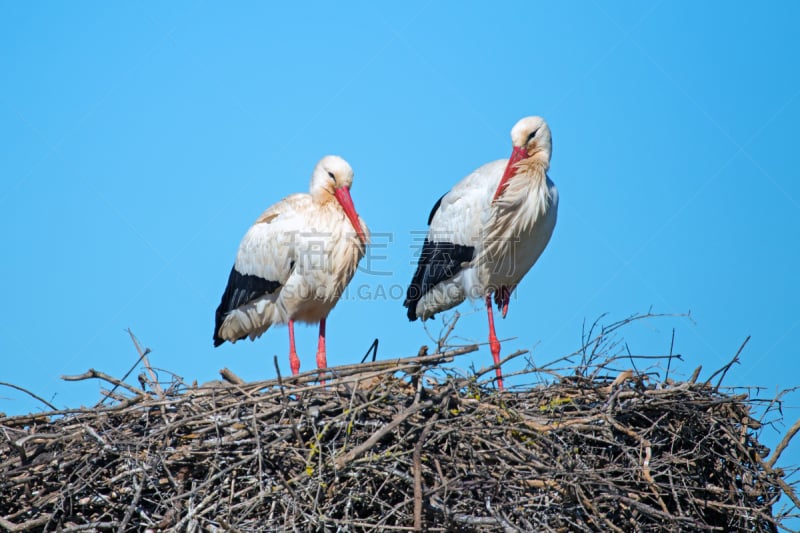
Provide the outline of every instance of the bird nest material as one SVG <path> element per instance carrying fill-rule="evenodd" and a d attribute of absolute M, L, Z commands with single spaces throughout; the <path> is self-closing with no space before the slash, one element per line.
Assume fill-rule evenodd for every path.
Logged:
<path fill-rule="evenodd" d="M 686 381 L 674 381 L 657 373 L 613 368 L 635 356 L 616 357 L 600 353 L 611 346 L 608 327 L 561 363 L 577 361 L 559 371 L 528 364 L 529 383 L 498 394 L 485 377 L 491 369 L 465 376 L 443 365 L 478 347 L 464 347 L 430 355 L 328 369 L 323 386 L 317 372 L 247 384 L 227 372 L 227 380 L 196 387 L 175 380 L 167 389 L 145 377 L 148 393 L 95 370 L 71 379 L 99 378 L 115 385 L 111 405 L 0 418 L 0 527 L 12 531 L 148 530 L 201 531 L 415 531 L 777 531 L 797 510 L 797 498 L 776 461 L 796 430 L 791 431 L 772 454 L 757 440 L 761 424 L 755 417 L 756 406 L 746 393 L 727 392 L 711 381 L 725 374 L 727 367 L 703 382 L 698 379 L 700 368 Z M 772 509 L 783 495 L 789 498 L 789 511 L 777 514 Z M 669 365 L 672 355 L 655 360 Z"/>

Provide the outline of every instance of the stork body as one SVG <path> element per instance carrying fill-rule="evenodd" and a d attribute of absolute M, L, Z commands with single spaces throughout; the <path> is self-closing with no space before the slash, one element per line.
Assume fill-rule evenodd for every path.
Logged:
<path fill-rule="evenodd" d="M 491 300 L 492 295 L 505 318 L 512 293 L 523 277 L 537 261 L 549 241 L 556 223 L 558 195 L 555 185 L 547 176 L 551 151 L 550 129 L 540 117 L 528 117 L 519 121 L 511 131 L 513 151 L 510 159 L 491 162 L 482 166 L 458 183 L 435 204 L 428 219 L 429 229 L 404 303 L 410 320 L 431 318 L 435 313 L 452 308 L 467 299 L 482 299 L 486 304 L 489 326 L 489 342 L 495 364 L 499 365 L 500 346 L 496 336 Z M 497 366 L 498 387 L 502 389 L 502 372 Z"/>
<path fill-rule="evenodd" d="M 290 363 L 293 374 L 300 372 L 294 338 L 294 322 L 320 323 L 317 361 L 319 369 L 327 367 L 325 344 L 325 320 L 354 274 L 368 242 L 368 229 L 356 212 L 349 194 L 353 173 L 347 162 L 336 156 L 326 156 L 317 164 L 312 175 L 310 193 L 290 195 L 265 211 L 247 232 L 242 240 L 215 318 L 214 345 L 218 346 L 226 341 L 235 342 L 244 338 L 256 339 L 274 324 L 289 324 Z"/>

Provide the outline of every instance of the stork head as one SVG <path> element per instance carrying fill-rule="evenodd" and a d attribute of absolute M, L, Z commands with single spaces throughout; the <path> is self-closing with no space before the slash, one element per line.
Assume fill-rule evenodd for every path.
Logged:
<path fill-rule="evenodd" d="M 511 130 L 511 136 L 513 149 L 504 173 L 494 197 L 495 200 L 503 191 L 509 179 L 519 173 L 524 172 L 533 166 L 544 167 L 545 172 L 549 166 L 552 148 L 551 133 L 549 127 L 543 118 L 535 116 L 520 119 Z"/>
<path fill-rule="evenodd" d="M 518 121 L 511 130 L 511 138 L 514 149 L 521 148 L 524 152 L 525 158 L 537 156 L 549 163 L 552 148 L 551 141 L 551 135 L 549 127 L 543 118 L 536 116 L 526 117 Z"/>
<path fill-rule="evenodd" d="M 350 193 L 353 177 L 353 171 L 350 165 L 341 157 L 332 155 L 324 156 L 317 164 L 311 178 L 310 192 L 313 198 L 318 201 L 325 201 L 333 197 L 339 204 L 362 242 L 366 244 L 367 240 L 360 222 L 359 217 L 355 209 Z"/>

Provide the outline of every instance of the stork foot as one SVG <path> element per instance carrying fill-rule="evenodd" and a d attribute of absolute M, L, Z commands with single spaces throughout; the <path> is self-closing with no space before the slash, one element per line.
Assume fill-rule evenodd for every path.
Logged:
<path fill-rule="evenodd" d="M 515 287 L 500 286 L 495 293 L 495 302 L 501 312 L 502 318 L 505 318 L 507 314 L 509 306 L 511 293 Z"/>

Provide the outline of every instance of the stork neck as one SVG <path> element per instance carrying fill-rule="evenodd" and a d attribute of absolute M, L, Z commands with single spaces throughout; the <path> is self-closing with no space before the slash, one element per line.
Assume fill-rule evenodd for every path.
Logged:
<path fill-rule="evenodd" d="M 507 171 L 501 180 L 493 199 L 493 201 L 507 194 L 512 195 L 522 192 L 522 187 L 527 191 L 531 191 L 530 186 L 537 187 L 545 186 L 546 180 L 546 174 L 549 167 L 549 161 L 537 155 L 524 159 L 516 163 L 515 172 L 511 173 Z"/>
<path fill-rule="evenodd" d="M 549 168 L 549 160 L 537 154 L 521 162 L 518 166 L 519 171 L 518 175 L 524 175 L 529 179 L 535 181 L 537 184 L 546 182 L 546 175 Z"/>
<path fill-rule="evenodd" d="M 310 194 L 314 202 L 320 205 L 324 205 L 330 202 L 335 200 L 333 192 L 328 190 L 324 187 L 311 187 Z"/>

